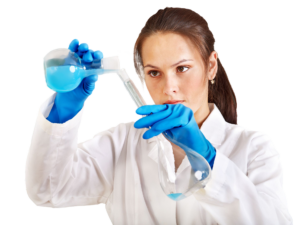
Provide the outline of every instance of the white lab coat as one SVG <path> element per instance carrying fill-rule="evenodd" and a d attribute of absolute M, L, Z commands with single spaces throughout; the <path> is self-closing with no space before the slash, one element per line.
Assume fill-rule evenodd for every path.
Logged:
<path fill-rule="evenodd" d="M 161 188 L 158 177 L 157 150 L 155 139 L 144 140 L 142 136 L 146 129 L 135 129 L 133 125 L 135 121 L 128 123 L 122 123 L 117 126 L 96 134 L 93 138 L 82 143 L 77 144 L 77 136 L 83 109 L 72 119 L 63 124 L 54 124 L 46 120 L 52 107 L 55 97 L 55 93 L 41 106 L 35 126 L 26 166 L 26 178 L 27 192 L 31 200 L 38 206 L 55 207 L 62 207 L 90 205 L 102 203 L 106 204 L 106 209 L 113 224 L 143 225 L 158 224 L 169 225 L 182 224 L 187 225 L 198 224 L 253 224 L 258 225 L 292 224 L 292 219 L 288 211 L 285 197 L 282 186 L 282 170 L 278 153 L 275 149 L 269 137 L 260 132 L 246 130 L 240 126 L 227 123 L 216 106 L 210 103 L 210 114 L 201 127 L 201 131 L 216 149 L 216 155 L 211 179 L 207 186 L 186 199 L 176 202 L 168 198 Z M 190 165 L 186 156 L 176 174 L 181 181 L 185 181 L 186 174 L 184 169 Z M 162 139 L 171 161 L 175 162 L 171 145 L 166 139 Z"/>

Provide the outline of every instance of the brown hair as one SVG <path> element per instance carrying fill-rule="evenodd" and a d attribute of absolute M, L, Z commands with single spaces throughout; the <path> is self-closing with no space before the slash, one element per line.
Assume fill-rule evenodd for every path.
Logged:
<path fill-rule="evenodd" d="M 182 35 L 189 38 L 199 50 L 200 54 L 205 66 L 206 73 L 208 72 L 209 58 L 210 54 L 214 51 L 214 46 L 215 40 L 212 33 L 209 29 L 206 20 L 198 14 L 190 9 L 166 7 L 165 9 L 161 9 L 155 14 L 150 17 L 141 31 L 134 47 L 134 63 L 135 69 L 141 80 L 143 83 L 143 63 L 141 55 L 141 50 L 143 42 L 146 38 L 157 32 L 171 32 Z M 228 123 L 237 124 L 237 114 L 236 110 L 237 106 L 235 94 L 228 79 L 227 75 L 218 57 L 217 61 L 218 65 L 218 69 L 215 78 L 215 84 L 208 83 L 208 102 L 213 103 L 217 106 L 224 118 Z"/>

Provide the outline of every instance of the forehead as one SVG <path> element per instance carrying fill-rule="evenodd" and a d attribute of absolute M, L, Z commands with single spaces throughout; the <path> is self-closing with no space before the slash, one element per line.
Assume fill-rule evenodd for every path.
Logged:
<path fill-rule="evenodd" d="M 189 38 L 181 35 L 168 32 L 170 33 L 156 33 L 145 39 L 142 46 L 141 53 L 143 60 L 144 66 L 148 63 L 155 64 L 167 63 L 168 64 L 173 64 L 180 60 L 185 59 L 192 59 L 196 61 L 201 61 L 201 57 L 199 52 L 195 45 L 191 41 Z"/>

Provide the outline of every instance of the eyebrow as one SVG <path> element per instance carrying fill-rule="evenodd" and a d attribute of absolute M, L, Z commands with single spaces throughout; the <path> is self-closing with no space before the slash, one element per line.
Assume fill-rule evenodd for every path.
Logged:
<path fill-rule="evenodd" d="M 190 61 L 194 61 L 191 59 L 185 59 L 181 60 L 178 62 L 170 66 L 173 67 L 183 62 Z M 159 68 L 150 64 L 147 64 L 147 65 L 142 68 L 144 68 L 149 67 L 159 69 Z"/>

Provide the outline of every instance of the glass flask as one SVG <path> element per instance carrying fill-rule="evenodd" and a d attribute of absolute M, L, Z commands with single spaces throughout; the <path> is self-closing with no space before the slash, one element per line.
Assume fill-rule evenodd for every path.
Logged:
<path fill-rule="evenodd" d="M 161 187 L 166 195 L 172 200 L 177 201 L 184 199 L 200 189 L 205 187 L 211 176 L 211 169 L 209 163 L 199 154 L 195 151 L 175 141 L 168 135 L 168 131 L 166 131 L 154 137 L 156 141 L 156 145 L 158 149 L 158 173 Z M 47 54 L 44 59 L 44 70 L 46 82 L 48 87 L 57 92 L 67 92 L 76 88 L 85 77 L 96 74 L 100 75 L 108 73 L 117 73 L 137 107 L 140 107 L 146 104 L 142 96 L 124 69 L 120 69 L 119 60 L 117 56 L 102 59 L 94 62 L 89 65 L 84 64 L 79 56 L 75 53 L 67 49 L 56 49 Z M 167 156 L 165 147 L 163 143 L 165 139 L 166 139 L 179 146 L 184 150 L 188 159 L 189 165 L 184 168 L 181 173 L 175 172 L 174 162 L 170 163 L 170 157 Z M 183 175 L 185 179 L 181 179 Z"/>
<path fill-rule="evenodd" d="M 95 74 L 101 75 L 107 73 L 116 73 L 119 68 L 119 61 L 118 57 L 112 57 L 95 60 L 90 64 L 83 63 L 82 60 L 76 53 L 72 52 L 69 49 L 62 48 L 51 51 L 44 58 L 44 72 L 47 85 L 49 88 L 57 92 L 68 92 L 76 88 L 81 82 L 85 77 Z"/>

